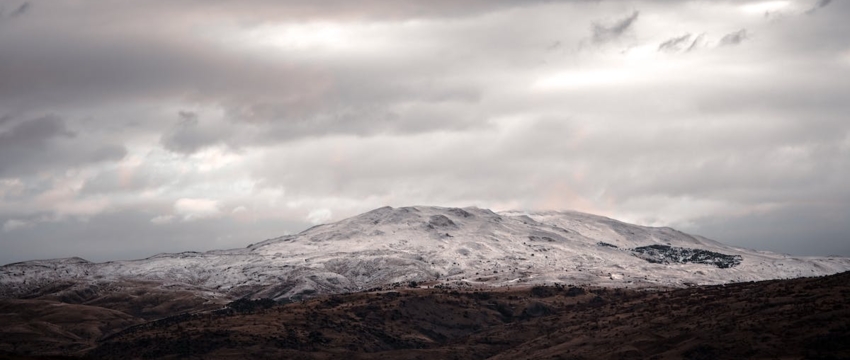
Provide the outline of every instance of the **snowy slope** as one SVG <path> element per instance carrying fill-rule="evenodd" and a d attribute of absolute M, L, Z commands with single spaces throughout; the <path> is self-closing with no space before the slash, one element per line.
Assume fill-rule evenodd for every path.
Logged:
<path fill-rule="evenodd" d="M 449 208 L 416 206 L 400 208 L 383 207 L 336 223 L 317 226 L 298 234 L 264 241 L 241 249 L 163 254 L 140 260 L 91 263 L 79 258 L 22 262 L 0 267 L 0 297 L 31 296 L 35 293 L 58 293 L 80 291 L 91 288 L 131 289 L 138 282 L 156 283 L 160 288 L 198 291 L 202 296 L 232 298 L 244 296 L 290 299 L 317 294 L 355 291 L 411 281 L 444 283 L 456 286 L 497 286 L 559 282 L 567 284 L 638 287 L 677 286 L 824 275 L 850 270 L 850 258 L 797 257 L 737 248 L 667 228 L 641 227 L 603 217 L 575 212 L 499 213 L 477 208 Z M 738 259 L 734 266 L 722 268 L 708 264 L 681 263 L 672 255 L 672 263 L 651 263 L 631 249 L 650 245 L 668 245 L 674 248 L 697 249 Z"/>

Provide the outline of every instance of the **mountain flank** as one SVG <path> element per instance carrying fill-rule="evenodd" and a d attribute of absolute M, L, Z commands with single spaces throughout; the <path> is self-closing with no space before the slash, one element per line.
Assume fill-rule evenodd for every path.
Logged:
<path fill-rule="evenodd" d="M 847 358 L 848 281 L 850 259 L 842 257 L 799 257 L 739 248 L 665 227 L 646 227 L 579 212 L 494 212 L 486 209 L 415 206 L 398 208 L 384 207 L 350 218 L 236 249 L 154 255 L 145 259 L 94 263 L 78 258 L 28 261 L 0 266 L 0 358 L 19 359 L 36 357 L 133 358 L 385 358 L 513 359 L 518 358 L 685 358 L 689 359 L 763 357 Z"/>
<path fill-rule="evenodd" d="M 739 248 L 670 228 L 638 226 L 603 217 L 575 212 L 494 212 L 486 209 L 415 206 L 396 208 L 384 207 L 334 223 L 317 226 L 296 234 L 267 240 L 237 249 L 161 254 L 138 260 L 92 263 L 80 258 L 31 261 L 0 266 L 0 298 L 52 300 L 75 304 L 94 304 L 126 298 L 130 302 L 149 293 L 175 293 L 193 307 L 203 304 L 218 305 L 241 298 L 268 298 L 278 301 L 296 301 L 319 295 L 348 293 L 412 282 L 455 287 L 484 289 L 509 286 L 559 283 L 580 286 L 598 286 L 628 288 L 679 287 L 826 275 L 850 270 L 850 259 L 843 257 L 799 257 Z M 151 307 L 136 315 L 148 317 L 160 311 Z"/>

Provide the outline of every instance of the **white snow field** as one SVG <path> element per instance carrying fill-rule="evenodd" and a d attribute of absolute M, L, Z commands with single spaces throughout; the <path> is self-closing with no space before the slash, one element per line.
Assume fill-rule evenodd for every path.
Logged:
<path fill-rule="evenodd" d="M 798 257 L 734 247 L 665 227 L 643 227 L 580 212 L 494 212 L 485 209 L 414 206 L 398 208 L 384 207 L 334 223 L 314 227 L 297 234 L 268 240 L 239 249 L 155 255 L 146 259 L 92 263 L 79 258 L 29 261 L 0 266 L 0 297 L 17 297 L 92 289 L 115 291 L 140 284 L 166 289 L 190 290 L 208 298 L 264 297 L 278 299 L 296 299 L 319 294 L 350 292 L 414 281 L 420 284 L 483 287 L 495 287 L 547 283 L 623 287 L 670 287 L 826 275 L 850 270 L 850 257 Z"/>

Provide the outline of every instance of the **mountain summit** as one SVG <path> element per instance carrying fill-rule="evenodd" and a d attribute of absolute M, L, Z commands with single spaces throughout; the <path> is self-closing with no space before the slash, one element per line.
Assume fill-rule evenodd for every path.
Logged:
<path fill-rule="evenodd" d="M 850 259 L 843 257 L 798 257 L 739 248 L 665 227 L 643 227 L 599 216 L 576 212 L 495 212 L 485 209 L 414 206 L 397 208 L 383 207 L 334 223 L 316 226 L 300 233 L 268 240 L 239 249 L 162 254 L 139 260 L 93 263 L 77 258 L 21 262 L 0 267 L 0 297 L 30 297 L 48 294 L 57 298 L 84 298 L 143 287 L 160 291 L 186 291 L 211 301 L 245 297 L 295 300 L 320 294 L 351 292 L 397 285 L 437 285 L 467 287 L 497 287 L 527 284 L 554 283 L 622 287 L 671 287 L 825 275 L 850 270 Z"/>

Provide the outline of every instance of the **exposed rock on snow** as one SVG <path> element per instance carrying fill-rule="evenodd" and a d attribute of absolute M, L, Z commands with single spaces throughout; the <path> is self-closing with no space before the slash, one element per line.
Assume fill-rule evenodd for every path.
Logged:
<path fill-rule="evenodd" d="M 742 255 L 728 255 L 706 250 L 682 248 L 665 245 L 650 245 L 632 249 L 637 256 L 646 260 L 652 263 L 659 263 L 664 264 L 677 263 L 684 264 L 689 263 L 714 265 L 722 269 L 733 267 L 740 264 L 742 260 Z"/>

